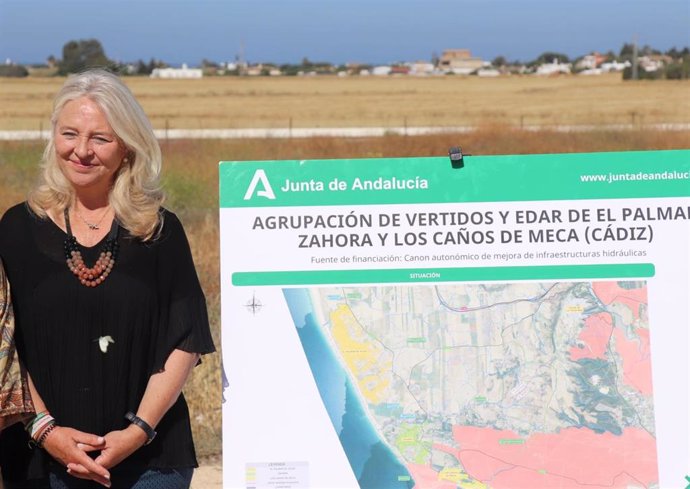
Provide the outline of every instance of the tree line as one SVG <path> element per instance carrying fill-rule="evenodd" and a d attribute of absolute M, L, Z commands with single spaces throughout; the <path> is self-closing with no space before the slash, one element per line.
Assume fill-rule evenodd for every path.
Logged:
<path fill-rule="evenodd" d="M 47 63 L 57 67 L 56 74 L 64 76 L 73 73 L 77 73 L 91 67 L 102 67 L 123 75 L 150 75 L 154 69 L 169 66 L 164 61 L 153 59 L 146 62 L 141 59 L 133 63 L 124 63 L 115 61 L 108 58 L 100 41 L 96 39 L 69 40 L 63 47 L 61 60 L 50 56 Z M 663 52 L 646 45 L 637 50 L 637 56 L 666 56 L 670 61 L 660 70 L 652 71 L 638 70 L 637 77 L 641 79 L 690 79 L 690 48 L 679 49 L 675 47 Z M 509 61 L 503 56 L 497 56 L 492 62 L 493 66 L 499 68 L 522 65 L 532 67 L 545 63 L 575 63 L 583 57 L 571 59 L 565 54 L 554 52 L 544 52 L 537 59 L 524 63 L 517 61 Z M 329 62 L 314 63 L 303 57 L 302 64 L 280 64 L 281 73 L 288 75 L 294 75 L 300 72 L 314 70 L 325 73 L 336 71 Z M 617 54 L 611 50 L 604 54 L 606 61 L 628 62 L 633 63 L 635 54 L 635 45 L 625 43 Z M 0 76 L 10 76 L 19 77 L 28 76 L 29 72 L 26 67 L 19 65 L 8 64 L 0 66 Z M 202 68 L 213 71 L 220 65 L 204 58 L 201 64 Z M 633 78 L 633 71 L 630 66 L 623 71 L 623 79 Z M 229 70 L 226 74 L 240 74 L 237 70 Z"/>
<path fill-rule="evenodd" d="M 101 67 L 122 75 L 127 75 L 129 64 L 118 62 L 108 58 L 100 41 L 96 39 L 84 39 L 80 40 L 71 40 L 64 44 L 62 51 L 62 59 L 57 59 L 52 55 L 47 58 L 48 66 L 57 66 L 56 74 L 62 76 L 83 71 L 88 68 Z M 135 74 L 148 75 L 156 68 L 168 67 L 166 63 L 160 60 L 152 59 L 148 62 L 139 59 L 135 64 Z M 28 76 L 28 71 L 26 67 L 19 65 L 0 65 L 0 76 Z"/>

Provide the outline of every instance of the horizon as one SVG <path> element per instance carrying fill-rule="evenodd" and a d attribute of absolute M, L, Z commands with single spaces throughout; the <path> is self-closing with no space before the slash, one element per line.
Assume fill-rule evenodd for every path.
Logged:
<path fill-rule="evenodd" d="M 199 0 L 112 0 L 105 9 L 85 0 L 0 0 L 0 60 L 8 59 L 21 64 L 43 64 L 50 55 L 60 60 L 64 44 L 70 40 L 99 39 L 109 59 L 124 62 L 155 59 L 174 65 L 198 65 L 204 59 L 220 63 L 234 61 L 237 57 L 251 63 L 299 64 L 304 57 L 313 62 L 381 64 L 432 59 L 447 49 L 469 49 L 473 55 L 489 62 L 500 55 L 512 62 L 527 62 L 548 51 L 565 54 L 572 59 L 594 52 L 619 52 L 623 45 L 635 42 L 664 52 L 673 48 L 682 49 L 690 45 L 690 3 L 685 0 L 628 0 L 572 0 L 555 5 L 547 0 L 524 0 L 520 4 L 507 0 L 430 0 L 424 3 L 413 0 L 294 0 L 288 3 L 275 0 Z"/>

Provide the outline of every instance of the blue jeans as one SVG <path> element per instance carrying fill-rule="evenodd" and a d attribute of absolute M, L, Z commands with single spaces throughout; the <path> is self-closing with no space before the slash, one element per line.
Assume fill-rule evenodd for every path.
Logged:
<path fill-rule="evenodd" d="M 180 468 L 178 469 L 151 469 L 139 474 L 116 474 L 112 474 L 112 489 L 189 489 L 194 469 L 192 468 Z M 103 486 L 94 482 L 87 482 L 73 477 L 65 472 L 57 473 L 51 471 L 50 478 L 50 489 L 69 489 L 77 487 L 105 489 Z"/>

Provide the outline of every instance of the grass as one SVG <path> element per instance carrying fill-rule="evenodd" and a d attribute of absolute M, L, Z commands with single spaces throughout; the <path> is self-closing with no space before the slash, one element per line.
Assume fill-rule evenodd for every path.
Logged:
<path fill-rule="evenodd" d="M 352 127 L 453 126 L 499 124 L 510 126 L 577 124 L 621 124 L 690 123 L 690 80 L 623 81 L 619 73 L 599 76 L 571 76 L 551 77 L 517 76 L 488 79 L 456 76 L 434 77 L 210 77 L 199 80 L 159 80 L 140 77 L 125 78 L 156 128 L 233 128 Z M 47 128 L 52 98 L 65 78 L 0 78 L 0 130 L 37 130 Z"/>

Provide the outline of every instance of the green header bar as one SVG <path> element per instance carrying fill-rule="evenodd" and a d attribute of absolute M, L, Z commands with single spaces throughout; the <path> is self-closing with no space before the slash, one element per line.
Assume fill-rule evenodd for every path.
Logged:
<path fill-rule="evenodd" d="M 280 207 L 295 206 L 448 203 L 640 198 L 690 197 L 690 150 L 650 151 L 502 156 L 465 156 L 463 169 L 452 169 L 449 157 L 284 161 L 220 162 L 220 206 L 225 208 L 240 207 Z"/>
<path fill-rule="evenodd" d="M 624 279 L 653 277 L 655 273 L 654 264 L 607 264 L 585 265 L 491 267 L 447 268 L 340 270 L 257 272 L 237 272 L 232 274 L 232 285 L 237 286 L 279 286 L 345 284 L 443 282 L 509 281 L 532 280 L 603 279 Z"/>

